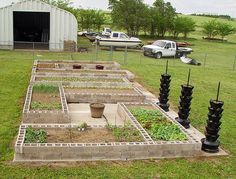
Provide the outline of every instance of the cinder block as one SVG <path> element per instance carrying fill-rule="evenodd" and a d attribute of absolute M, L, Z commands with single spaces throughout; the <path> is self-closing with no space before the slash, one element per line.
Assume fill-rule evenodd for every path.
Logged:
<path fill-rule="evenodd" d="M 116 160 L 120 160 L 121 158 L 121 152 L 115 151 L 110 151 L 112 152 L 107 152 L 105 155 L 106 159 L 111 160 L 109 159 Z"/>

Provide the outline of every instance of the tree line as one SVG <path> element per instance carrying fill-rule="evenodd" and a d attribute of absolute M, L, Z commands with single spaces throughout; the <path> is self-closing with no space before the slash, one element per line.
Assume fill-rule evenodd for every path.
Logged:
<path fill-rule="evenodd" d="M 234 20 L 233 19 L 230 15 L 223 15 L 219 14 L 221 15 L 210 14 L 206 14 L 202 13 L 202 14 L 201 14 L 194 13 L 190 15 L 197 16 L 201 16 L 206 17 L 217 18 L 230 20 Z"/>
<path fill-rule="evenodd" d="M 204 23 L 203 23 L 202 27 L 203 29 L 203 33 L 209 38 L 215 38 L 216 36 L 220 36 L 223 41 L 225 37 L 231 34 L 235 33 L 236 29 L 231 25 L 227 23 L 218 21 L 215 19 L 212 20 L 210 20 Z"/>
<path fill-rule="evenodd" d="M 182 34 L 186 37 L 190 32 L 195 31 L 196 24 L 191 18 L 187 17 L 179 17 L 177 13 L 175 8 L 172 6 L 170 2 L 164 2 L 164 0 L 156 0 L 151 7 L 143 2 L 143 0 L 109 0 L 109 7 L 111 10 L 111 15 L 114 25 L 124 28 L 128 33 L 130 35 L 138 35 L 142 30 L 146 34 L 153 36 L 157 36 L 164 37 L 167 33 L 172 34 L 175 38 Z"/>
<path fill-rule="evenodd" d="M 41 0 L 45 2 L 66 10 L 74 14 L 78 21 L 79 27 L 82 30 L 88 30 L 95 29 L 100 32 L 101 27 L 107 24 L 111 25 L 117 28 L 126 30 L 129 35 L 134 36 L 139 35 L 140 33 L 152 36 L 156 36 L 163 37 L 167 35 L 171 35 L 176 38 L 181 35 L 186 38 L 190 33 L 195 31 L 196 26 L 196 22 L 192 18 L 183 16 L 178 14 L 175 9 L 170 2 L 164 2 L 164 0 L 157 0 L 150 6 L 144 3 L 143 0 L 109 0 L 109 8 L 111 12 L 107 13 L 103 11 L 99 10 L 87 9 L 79 9 L 72 6 L 71 0 Z M 226 36 L 235 32 L 235 29 L 229 24 L 221 22 L 215 20 L 211 20 L 206 22 L 201 25 L 204 34 L 211 38 L 219 35 L 222 39 Z"/>

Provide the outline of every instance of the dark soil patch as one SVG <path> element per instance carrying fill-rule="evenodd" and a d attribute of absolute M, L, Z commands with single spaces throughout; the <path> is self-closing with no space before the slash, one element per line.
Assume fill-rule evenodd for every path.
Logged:
<path fill-rule="evenodd" d="M 89 129 L 85 131 L 81 132 L 76 129 L 46 129 L 47 135 L 47 143 L 99 143 L 112 142 L 116 142 L 116 138 L 113 136 L 112 132 L 106 129 Z"/>
<path fill-rule="evenodd" d="M 86 130 L 81 132 L 76 129 L 45 129 L 45 130 L 47 133 L 47 140 L 46 138 L 47 143 L 98 143 L 117 142 L 130 142 L 132 141 L 119 141 L 113 134 L 112 130 L 111 130 L 104 128 L 100 129 L 94 128 L 90 128 Z M 138 138 L 134 136 L 132 142 L 135 142 L 140 141 L 140 139 L 136 139 Z"/>
<path fill-rule="evenodd" d="M 57 94 L 43 93 L 33 92 L 32 97 L 32 102 L 35 102 L 48 103 L 46 104 L 51 103 L 59 103 L 61 102 L 60 97 L 60 96 L 61 95 Z"/>

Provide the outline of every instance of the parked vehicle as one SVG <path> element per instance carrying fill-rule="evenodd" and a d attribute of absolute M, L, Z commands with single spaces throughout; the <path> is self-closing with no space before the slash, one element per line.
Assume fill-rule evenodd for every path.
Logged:
<path fill-rule="evenodd" d="M 84 36 L 88 39 L 89 39 L 90 42 L 95 42 L 96 40 L 97 35 L 98 37 L 98 33 L 94 32 L 90 32 L 88 33 Z"/>
<path fill-rule="evenodd" d="M 130 37 L 124 33 L 122 32 L 111 32 L 110 36 L 97 36 L 97 42 L 99 46 L 116 47 L 130 47 L 134 48 L 137 47 L 141 47 L 142 43 L 143 42 L 139 39 L 134 37 Z"/>
<path fill-rule="evenodd" d="M 190 48 L 186 48 L 180 47 L 177 46 L 176 42 L 167 40 L 157 40 L 151 45 L 147 45 L 143 47 L 145 57 L 146 56 L 151 56 L 156 58 L 159 59 L 163 57 L 174 57 L 178 58 L 184 56 L 188 55 L 186 54 L 192 54 L 190 53 L 194 51 Z"/>
<path fill-rule="evenodd" d="M 80 36 L 84 36 L 89 32 L 87 31 L 81 31 L 77 33 L 79 37 Z"/>
<path fill-rule="evenodd" d="M 103 28 L 102 35 L 104 36 L 108 36 L 109 37 L 111 35 L 112 31 L 110 28 Z"/>

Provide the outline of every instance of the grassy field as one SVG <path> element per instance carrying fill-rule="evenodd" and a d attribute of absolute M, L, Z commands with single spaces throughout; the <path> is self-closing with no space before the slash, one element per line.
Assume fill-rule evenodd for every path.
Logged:
<path fill-rule="evenodd" d="M 184 65 L 177 59 L 170 59 L 170 67 L 169 71 L 172 76 L 171 91 L 170 99 L 172 108 L 177 109 L 180 92 L 180 85 L 186 83 L 188 70 L 191 67 L 192 73 L 191 83 L 195 86 L 194 93 L 194 97 L 190 119 L 193 126 L 203 132 L 207 117 L 207 109 L 210 98 L 215 98 L 218 80 L 222 82 L 222 88 L 220 99 L 225 101 L 224 112 L 222 120 L 221 134 L 220 138 L 222 148 L 228 152 L 230 156 L 215 158 L 201 158 L 162 160 L 134 161 L 122 162 L 100 162 L 45 164 L 18 164 L 12 163 L 14 142 L 21 120 L 21 114 L 23 106 L 25 94 L 29 83 L 31 70 L 33 63 L 33 56 L 42 59 L 62 59 L 67 60 L 71 59 L 82 60 L 110 60 L 112 59 L 121 63 L 123 68 L 127 69 L 135 73 L 139 82 L 145 86 L 152 92 L 158 95 L 159 81 L 160 75 L 165 69 L 165 59 L 158 60 L 144 57 L 141 53 L 135 52 L 128 52 L 126 61 L 125 54 L 123 51 L 113 52 L 107 50 L 91 51 L 88 53 L 77 53 L 72 55 L 68 53 L 35 52 L 9 51 L 0 51 L 0 138 L 0 178 L 143 178 L 156 178 L 160 176 L 163 178 L 236 178 L 236 124 L 235 120 L 236 112 L 236 70 L 233 72 L 233 64 L 236 53 L 236 35 L 231 35 L 227 43 L 205 41 L 201 39 L 201 33 L 198 31 L 191 35 L 191 39 L 183 40 L 193 43 L 194 54 L 191 56 L 204 63 L 205 54 L 207 53 L 206 64 L 199 67 Z"/>

